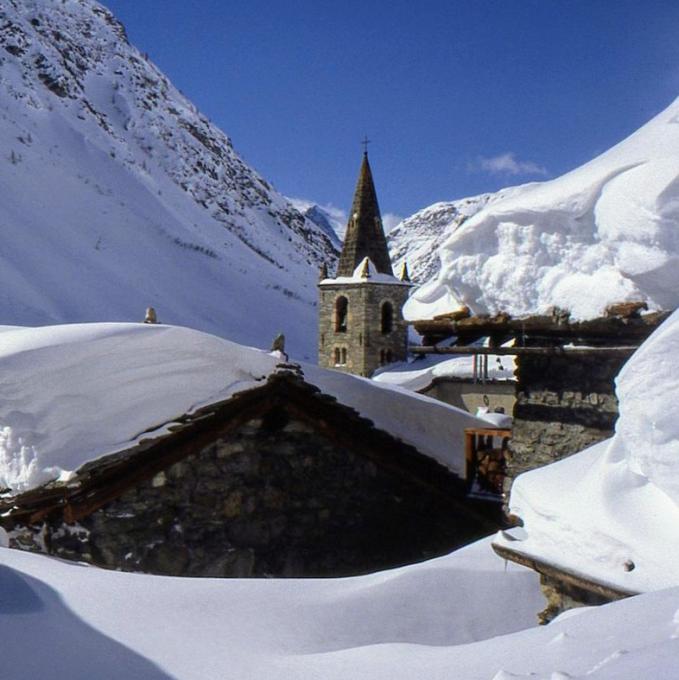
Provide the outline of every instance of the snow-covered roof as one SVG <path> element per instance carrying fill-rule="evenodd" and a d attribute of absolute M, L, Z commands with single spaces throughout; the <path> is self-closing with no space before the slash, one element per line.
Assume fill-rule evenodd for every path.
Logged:
<path fill-rule="evenodd" d="M 104 323 L 24 328 L 3 327 L 0 337 L 0 487 L 24 490 L 58 478 L 65 480 L 82 465 L 104 455 L 129 448 L 143 438 L 165 433 L 169 424 L 182 415 L 260 385 L 281 360 L 276 356 L 186 328 L 161 325 Z M 409 391 L 377 385 L 366 379 L 302 364 L 305 380 L 371 420 L 374 424 L 460 474 L 463 470 L 462 429 L 482 422 L 463 411 Z"/>
<path fill-rule="evenodd" d="M 472 379 L 474 375 L 474 357 L 470 355 L 449 356 L 423 355 L 412 361 L 395 363 L 373 376 L 373 380 L 383 384 L 397 385 L 413 391 L 425 389 L 437 379 L 446 378 L 462 380 Z M 516 381 L 514 376 L 516 357 L 512 355 L 497 355 L 487 354 L 488 368 L 487 379 L 491 381 Z"/>
<path fill-rule="evenodd" d="M 319 285 L 342 284 L 358 284 L 374 283 L 411 286 L 411 282 L 401 280 L 392 275 L 379 272 L 373 262 L 366 256 L 354 270 L 352 276 L 345 276 L 332 279 L 328 278 L 320 281 Z"/>
<path fill-rule="evenodd" d="M 505 189 L 501 199 L 490 203 L 453 232 L 440 248 L 441 268 L 438 276 L 412 295 L 403 312 L 409 320 L 428 318 L 468 305 L 475 314 L 505 311 L 516 317 L 545 312 L 553 306 L 570 310 L 573 319 L 597 318 L 612 303 L 645 299 L 652 310 L 679 308 L 679 241 L 675 238 L 679 212 L 679 188 L 676 158 L 679 151 L 679 99 L 625 140 L 588 163 L 554 180 Z"/>
<path fill-rule="evenodd" d="M 510 510 L 522 518 L 525 526 L 518 541 L 508 541 L 500 535 L 498 542 L 512 549 L 620 589 L 637 592 L 679 585 L 679 411 L 675 399 L 679 393 L 679 373 L 675 366 L 679 348 L 679 313 L 675 312 L 649 338 L 625 365 L 616 382 L 620 413 L 614 437 L 555 464 L 520 475 L 512 486 Z"/>

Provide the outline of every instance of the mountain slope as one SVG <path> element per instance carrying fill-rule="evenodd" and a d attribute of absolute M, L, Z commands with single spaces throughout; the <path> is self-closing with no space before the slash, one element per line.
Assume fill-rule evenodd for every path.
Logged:
<path fill-rule="evenodd" d="M 554 180 L 506 189 L 504 197 L 473 216 L 446 240 L 439 252 L 443 264 L 438 278 L 416 292 L 405 307 L 408 318 L 425 318 L 465 304 L 477 313 L 505 311 L 515 316 L 546 312 L 552 305 L 569 310 L 574 318 L 591 318 L 602 314 L 610 303 L 643 299 L 652 308 L 674 309 L 679 302 L 679 172 L 676 158 L 679 153 L 679 99 L 628 138 L 585 165 Z"/>
<path fill-rule="evenodd" d="M 266 345 L 280 329 L 288 334 L 293 355 L 312 357 L 315 350 L 315 285 L 319 263 L 336 259 L 336 248 L 323 231 L 299 213 L 236 155 L 229 139 L 194 108 L 149 61 L 127 42 L 123 26 L 103 7 L 91 0 L 8 0 L 0 5 L 0 254 L 0 323 L 37 324 L 68 321 L 140 319 L 147 304 L 157 308 L 160 320 L 194 326 L 244 343 Z"/>

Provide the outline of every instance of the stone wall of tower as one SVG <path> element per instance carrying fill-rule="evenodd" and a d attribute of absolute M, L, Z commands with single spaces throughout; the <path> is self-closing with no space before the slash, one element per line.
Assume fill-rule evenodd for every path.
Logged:
<path fill-rule="evenodd" d="M 319 366 L 327 368 L 332 368 L 363 376 L 370 376 L 378 368 L 389 361 L 405 361 L 407 350 L 407 325 L 402 316 L 401 310 L 408 296 L 410 285 L 375 283 L 368 281 L 357 283 L 325 283 L 320 286 L 319 321 Z M 337 299 L 343 296 L 348 302 L 346 330 L 336 330 L 336 311 Z M 391 332 L 382 333 L 382 306 L 387 301 L 392 307 L 392 317 Z"/>

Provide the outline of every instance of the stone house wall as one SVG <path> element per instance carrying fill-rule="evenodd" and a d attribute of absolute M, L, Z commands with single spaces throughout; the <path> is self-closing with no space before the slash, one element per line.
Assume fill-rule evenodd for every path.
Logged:
<path fill-rule="evenodd" d="M 382 364 L 380 352 L 389 352 L 393 361 L 405 361 L 407 353 L 407 326 L 401 311 L 411 289 L 408 284 L 385 284 L 366 282 L 351 284 L 320 284 L 319 325 L 319 366 L 326 368 L 334 368 L 358 375 L 369 376 Z M 348 299 L 348 314 L 346 331 L 336 331 L 335 326 L 335 304 L 340 295 Z M 381 305 L 388 301 L 392 307 L 392 331 L 386 335 L 381 332 Z M 337 363 L 335 359 L 335 349 L 346 349 L 346 363 Z"/>
<path fill-rule="evenodd" d="M 618 407 L 614 381 L 627 357 L 617 354 L 605 355 L 601 353 L 569 355 L 565 352 L 546 355 L 520 355 L 517 368 L 517 400 L 514 410 L 513 434 L 509 446 L 510 454 L 507 463 L 507 477 L 504 484 L 507 497 L 514 478 L 523 472 L 551 463 L 612 436 L 618 415 Z"/>
<path fill-rule="evenodd" d="M 88 561 L 109 568 L 175 575 L 208 576 L 320 576 L 357 574 L 433 557 L 489 532 L 489 528 L 463 513 L 456 514 L 444 497 L 384 469 L 367 458 L 340 447 L 304 422 L 290 418 L 283 409 L 274 409 L 261 418 L 250 419 L 225 441 L 218 440 L 125 492 L 121 496 L 71 526 L 55 520 L 37 528 L 17 527 L 10 534 L 13 547 L 44 551 L 63 558 Z"/>

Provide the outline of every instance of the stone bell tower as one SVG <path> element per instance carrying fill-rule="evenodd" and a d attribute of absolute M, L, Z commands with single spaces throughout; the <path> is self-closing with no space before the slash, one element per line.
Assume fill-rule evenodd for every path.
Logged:
<path fill-rule="evenodd" d="M 363 157 L 336 277 L 328 279 L 326 267 L 321 269 L 319 316 L 319 366 L 337 369 L 363 376 L 369 376 L 379 367 L 392 362 L 405 360 L 407 349 L 407 326 L 402 315 L 402 308 L 408 296 L 411 285 L 405 265 L 400 279 L 394 276 L 388 251 L 368 157 L 365 150 Z"/>

